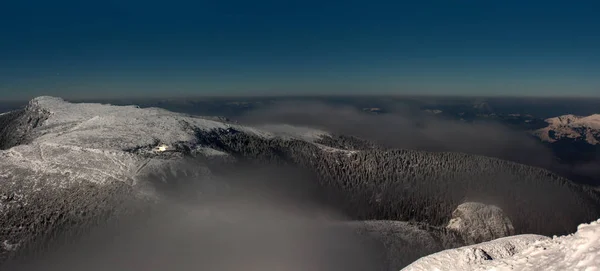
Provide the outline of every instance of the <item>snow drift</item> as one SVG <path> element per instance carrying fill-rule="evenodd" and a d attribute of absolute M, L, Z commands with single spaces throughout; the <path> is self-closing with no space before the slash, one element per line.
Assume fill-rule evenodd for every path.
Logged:
<path fill-rule="evenodd" d="M 473 270 L 535 270 L 558 271 L 564 270 L 583 271 L 589 271 L 600 270 L 600 219 L 588 224 L 581 224 L 576 233 L 565 236 L 551 238 L 538 235 L 522 235 L 503 238 L 475 245 L 444 251 L 422 258 L 402 270 L 407 271 L 414 271 Z"/>

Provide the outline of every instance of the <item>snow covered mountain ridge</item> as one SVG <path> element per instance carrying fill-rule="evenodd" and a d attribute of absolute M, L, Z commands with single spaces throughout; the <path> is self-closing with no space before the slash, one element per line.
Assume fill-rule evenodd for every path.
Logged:
<path fill-rule="evenodd" d="M 26 132 L 26 144 L 20 145 L 0 153 L 1 160 L 0 176 L 17 166 L 23 169 L 34 170 L 42 175 L 51 172 L 59 174 L 67 174 L 74 170 L 81 171 L 62 180 L 72 180 L 75 176 L 84 177 L 89 181 L 100 184 L 108 180 L 134 180 L 144 168 L 157 161 L 131 154 L 128 150 L 149 146 L 148 150 L 162 145 L 164 149 L 173 148 L 177 145 L 186 144 L 205 153 L 219 153 L 201 146 L 194 146 L 195 134 L 199 131 L 209 131 L 217 129 L 238 131 L 263 138 L 281 137 L 296 138 L 311 141 L 327 133 L 310 129 L 287 129 L 283 126 L 275 126 L 258 129 L 191 116 L 187 116 L 157 108 L 140 108 L 136 106 L 118 106 L 90 103 L 69 103 L 60 98 L 44 96 L 32 99 L 25 110 L 29 115 L 24 117 L 30 123 L 37 113 L 38 119 L 31 130 Z"/>
<path fill-rule="evenodd" d="M 545 270 L 560 271 L 564 270 L 583 271 L 589 271 L 600 270 L 600 219 L 588 224 L 581 224 L 576 232 L 570 235 L 550 238 L 538 235 L 521 235 L 502 238 L 492 241 L 470 246 L 439 252 L 422 258 L 402 270 L 407 271 L 418 271 L 471 270 L 475 271 L 492 270 L 502 271 L 507 270 Z"/>
<path fill-rule="evenodd" d="M 141 145 L 153 144 L 157 140 L 165 144 L 172 144 L 180 142 L 193 140 L 193 134 L 191 130 L 195 128 L 204 130 L 221 129 L 234 129 L 262 137 L 270 137 L 293 134 L 286 134 L 284 128 L 276 129 L 257 129 L 191 116 L 187 116 L 158 108 L 140 108 L 136 106 L 116 106 L 92 103 L 69 103 L 60 98 L 43 96 L 33 99 L 27 106 L 47 113 L 49 118 L 44 121 L 41 133 L 43 135 L 35 141 L 70 143 L 83 144 L 87 147 L 111 149 L 126 149 Z M 292 135 L 306 139 L 314 139 L 327 133 L 321 131 L 311 130 L 305 130 L 305 132 Z M 97 134 L 96 140 L 78 141 L 74 138 L 82 137 L 91 138 L 90 132 Z M 132 140 L 128 142 L 121 139 L 128 137 Z M 120 140 L 115 140 L 117 136 Z"/>
<path fill-rule="evenodd" d="M 585 116 L 566 115 L 545 119 L 549 126 L 534 131 L 534 135 L 538 136 L 542 141 L 551 142 L 555 142 L 562 139 L 567 139 L 582 140 L 592 145 L 600 144 L 600 114 L 593 114 L 595 115 Z"/>

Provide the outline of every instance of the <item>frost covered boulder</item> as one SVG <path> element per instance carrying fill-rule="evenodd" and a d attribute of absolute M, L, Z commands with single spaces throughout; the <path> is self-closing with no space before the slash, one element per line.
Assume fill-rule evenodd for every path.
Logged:
<path fill-rule="evenodd" d="M 466 244 L 473 244 L 508 236 L 515 234 L 515 230 L 510 219 L 504 214 L 503 210 L 496 206 L 473 202 L 467 202 L 460 205 L 453 211 L 451 219 L 446 228 L 456 232 L 463 238 Z"/>

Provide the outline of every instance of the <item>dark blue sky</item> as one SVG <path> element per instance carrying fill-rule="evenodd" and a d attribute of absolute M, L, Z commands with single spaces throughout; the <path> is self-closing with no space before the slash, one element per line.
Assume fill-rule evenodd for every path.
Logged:
<path fill-rule="evenodd" d="M 74 97 L 213 95 L 308 94 L 355 94 L 362 93 L 472 95 L 600 96 L 600 3 L 596 1 L 447 1 L 228 1 L 48 1 L 4 0 L 0 5 L 0 99 L 20 99 L 44 94 Z"/>

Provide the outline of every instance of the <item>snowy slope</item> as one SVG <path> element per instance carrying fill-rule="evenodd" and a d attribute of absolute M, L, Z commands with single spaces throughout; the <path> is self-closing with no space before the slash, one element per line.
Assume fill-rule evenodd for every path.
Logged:
<path fill-rule="evenodd" d="M 79 178 L 98 184 L 108 181 L 125 180 L 133 183 L 136 177 L 148 164 L 148 157 L 131 154 L 127 150 L 162 144 L 168 147 L 183 143 L 193 146 L 196 130 L 232 129 L 256 136 L 268 138 L 273 137 L 300 138 L 304 140 L 318 139 L 324 132 L 304 128 L 281 126 L 272 126 L 264 130 L 179 114 L 156 108 L 141 109 L 135 106 L 116 106 L 87 103 L 75 104 L 66 102 L 60 98 L 48 97 L 38 97 L 30 102 L 28 111 L 44 112 L 48 115 L 47 119 L 32 131 L 32 140 L 29 144 L 18 146 L 5 151 L 0 151 L 0 176 L 6 176 L 17 169 L 28 172 L 34 181 L 43 179 L 49 173 L 66 175 L 60 180 L 63 184 L 70 180 L 77 183 Z M 205 155 L 220 153 L 217 151 L 200 147 Z"/>
<path fill-rule="evenodd" d="M 420 259 L 402 270 L 408 271 L 435 270 L 531 270 L 578 270 L 587 271 L 600 270 L 600 219 L 589 224 L 580 225 L 576 233 L 566 236 L 550 238 L 537 235 L 522 235 L 503 238 L 488 242 L 471 246 L 439 252 Z"/>
<path fill-rule="evenodd" d="M 71 104 L 59 98 L 49 97 L 38 97 L 30 102 L 31 106 L 47 111 L 50 115 L 37 132 L 41 136 L 35 141 L 42 142 L 47 142 L 100 149 L 127 149 L 142 145 L 148 145 L 158 141 L 165 144 L 170 144 L 194 140 L 194 129 L 208 130 L 233 128 L 239 131 L 264 137 L 283 136 L 293 137 L 295 131 L 301 131 L 300 136 L 304 139 L 314 139 L 326 133 L 320 131 L 290 127 L 271 127 L 269 131 L 180 114 L 157 108 L 146 108 L 142 109 L 135 106 L 116 106 L 88 103 Z"/>

